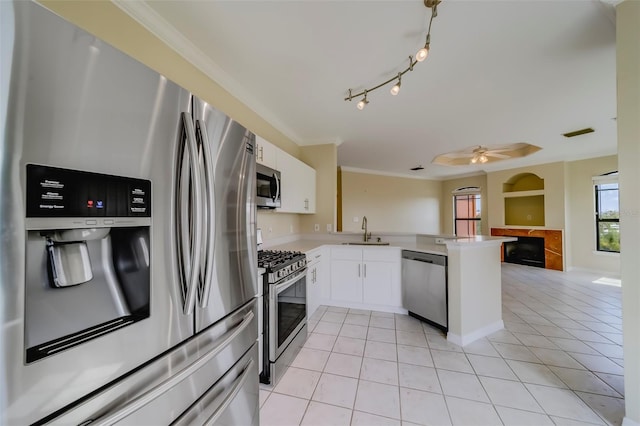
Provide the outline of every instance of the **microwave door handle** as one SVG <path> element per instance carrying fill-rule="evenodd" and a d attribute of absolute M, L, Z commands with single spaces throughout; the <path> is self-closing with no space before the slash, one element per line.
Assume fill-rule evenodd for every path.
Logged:
<path fill-rule="evenodd" d="M 278 202 L 277 201 L 280 197 L 280 180 L 277 175 L 277 174 L 274 173 L 274 177 L 276 182 L 276 194 L 274 198 L 274 202 Z"/>
<path fill-rule="evenodd" d="M 202 208 L 202 192 L 198 150 L 192 118 L 189 113 L 182 113 L 182 120 L 186 135 L 187 145 L 191 175 L 191 185 L 193 197 L 192 209 L 193 225 L 190 236 L 192 249 L 190 267 L 187 276 L 187 290 L 185 298 L 184 315 L 190 315 L 193 313 L 196 297 L 196 291 L 200 274 L 200 261 L 201 261 L 203 217 Z"/>
<path fill-rule="evenodd" d="M 204 170 L 205 186 L 204 184 L 206 207 L 207 214 L 204 219 L 206 228 L 203 258 L 204 265 L 203 284 L 203 289 L 200 301 L 200 307 L 205 308 L 208 306 L 210 291 L 213 279 L 213 271 L 215 247 L 216 240 L 215 235 L 216 231 L 215 208 L 215 183 L 212 163 L 213 158 L 206 128 L 201 120 L 196 120 L 196 135 L 199 135 L 199 139 L 203 149 Z"/>

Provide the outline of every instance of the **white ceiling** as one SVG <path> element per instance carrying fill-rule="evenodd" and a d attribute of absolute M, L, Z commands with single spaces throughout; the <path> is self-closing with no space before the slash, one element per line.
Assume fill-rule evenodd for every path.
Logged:
<path fill-rule="evenodd" d="M 358 91 L 379 83 L 403 70 L 414 53 L 423 45 L 430 10 L 419 0 L 369 1 L 321 1 L 317 0 L 281 1 L 180 1 L 118 2 L 120 6 L 171 45 L 297 144 L 338 143 L 338 162 L 341 166 L 380 172 L 434 178 L 614 154 L 616 150 L 615 12 L 612 3 L 592 0 L 443 1 L 433 22 L 430 56 L 402 79 L 402 89 L 398 97 L 389 95 L 390 85 L 369 94 L 370 103 L 362 112 L 355 108 L 356 101 L 344 102 L 348 87 Z M 527 142 L 544 148 L 530 157 L 482 165 L 449 167 L 430 164 L 434 155 L 475 145 L 504 144 L 514 142 Z M 566 140 L 561 133 L 592 126 L 595 133 Z M 426 170 L 410 172 L 410 168 L 422 164 Z"/>

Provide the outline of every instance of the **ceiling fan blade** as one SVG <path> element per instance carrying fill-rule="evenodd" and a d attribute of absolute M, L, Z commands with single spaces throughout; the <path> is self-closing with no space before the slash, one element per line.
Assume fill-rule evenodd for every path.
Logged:
<path fill-rule="evenodd" d="M 443 154 L 441 155 L 451 158 L 469 158 L 474 156 L 475 155 L 474 153 L 456 152 L 450 152 L 452 153 Z"/>
<path fill-rule="evenodd" d="M 511 156 L 509 155 L 501 154 L 497 152 L 493 151 L 488 151 L 483 155 L 499 158 L 504 159 L 511 158 Z"/>

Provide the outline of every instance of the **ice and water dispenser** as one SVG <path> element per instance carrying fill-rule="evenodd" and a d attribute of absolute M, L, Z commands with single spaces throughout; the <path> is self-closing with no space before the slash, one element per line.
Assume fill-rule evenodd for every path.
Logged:
<path fill-rule="evenodd" d="M 152 260 L 150 250 L 151 204 L 151 181 L 29 164 L 26 170 L 27 201 L 26 206 L 26 255 L 25 346 L 27 363 L 46 357 L 146 318 L 150 315 L 150 273 Z"/>

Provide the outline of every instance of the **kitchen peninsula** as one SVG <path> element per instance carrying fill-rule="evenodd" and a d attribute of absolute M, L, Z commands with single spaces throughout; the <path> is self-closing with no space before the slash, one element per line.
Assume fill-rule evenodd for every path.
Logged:
<path fill-rule="evenodd" d="M 401 302 L 401 276 L 400 260 L 402 249 L 447 256 L 448 304 L 448 326 L 447 339 L 453 343 L 463 346 L 503 328 L 501 301 L 501 243 L 516 240 L 512 237 L 497 237 L 481 236 L 462 238 L 451 236 L 392 234 L 377 233 L 375 237 L 381 238 L 383 244 L 360 241 L 361 233 L 334 233 L 330 234 L 309 235 L 266 241 L 264 247 L 275 250 L 292 250 L 305 252 L 310 261 L 314 258 L 313 272 L 307 282 L 310 318 L 317 305 L 322 304 L 363 309 L 384 310 L 397 313 L 407 313 Z M 355 292 L 351 290 L 347 293 L 351 298 L 345 297 L 341 286 L 348 285 L 361 278 L 361 267 L 358 262 L 357 277 L 345 280 L 342 274 L 338 256 L 348 253 L 347 248 L 361 249 L 361 263 L 364 277 L 368 265 L 372 275 L 377 274 L 383 275 L 388 280 L 379 285 L 379 289 L 367 291 L 367 282 L 359 282 Z M 371 286 L 378 285 L 380 280 L 372 281 Z M 383 262 L 388 268 L 378 268 Z M 373 292 L 374 296 L 367 298 Z"/>

